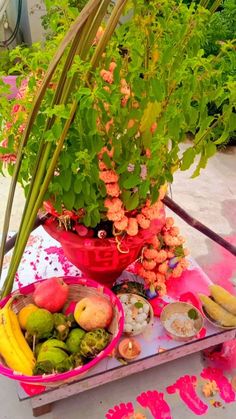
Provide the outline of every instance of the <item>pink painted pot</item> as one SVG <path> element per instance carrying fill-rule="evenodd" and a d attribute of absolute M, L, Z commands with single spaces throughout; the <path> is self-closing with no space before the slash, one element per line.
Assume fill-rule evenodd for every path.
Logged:
<path fill-rule="evenodd" d="M 0 355 L 0 374 L 20 382 L 26 384 L 28 394 L 37 392 L 34 387 L 44 385 L 47 387 L 53 387 L 74 381 L 83 375 L 100 361 L 109 355 L 117 345 L 123 331 L 124 323 L 124 314 L 122 306 L 117 296 L 109 289 L 92 280 L 82 277 L 71 277 L 67 276 L 62 278 L 69 285 L 69 291 L 68 302 L 74 301 L 78 301 L 82 298 L 95 295 L 102 296 L 110 301 L 113 308 L 113 319 L 108 329 L 111 335 L 110 341 L 106 348 L 102 351 L 93 359 L 84 365 L 63 373 L 43 374 L 45 375 L 28 376 L 15 372 L 6 366 L 6 365 Z M 21 288 L 20 290 L 16 290 L 10 295 L 0 301 L 0 308 L 4 307 L 9 298 L 13 295 L 17 295 L 18 298 L 15 300 L 12 306 L 13 310 L 17 313 L 25 306 L 33 302 L 32 296 L 36 285 L 44 280 L 41 280 Z M 40 386 L 39 391 L 43 391 Z"/>
<path fill-rule="evenodd" d="M 114 280 L 119 277 L 124 270 L 139 257 L 140 252 L 146 241 L 159 232 L 160 232 L 165 222 L 165 214 L 164 209 L 159 219 L 152 221 L 149 229 L 140 229 L 139 233 L 133 237 L 126 235 L 122 240 L 120 247 L 123 252 L 119 252 L 115 238 L 107 238 L 105 239 L 81 237 L 71 232 L 58 229 L 56 223 L 50 221 L 43 225 L 45 230 L 55 239 L 60 243 L 67 258 L 71 262 L 82 271 L 85 276 L 94 279 L 110 288 L 113 284 Z"/>

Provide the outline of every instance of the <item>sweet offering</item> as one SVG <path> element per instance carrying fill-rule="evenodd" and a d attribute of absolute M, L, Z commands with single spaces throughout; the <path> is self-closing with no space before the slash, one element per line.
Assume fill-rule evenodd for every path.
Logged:
<path fill-rule="evenodd" d="M 124 310 L 125 318 L 124 333 L 131 335 L 137 335 L 141 333 L 146 329 L 150 322 L 153 316 L 152 308 L 148 301 L 140 296 L 133 294 L 120 294 L 119 298 L 122 304 Z"/>

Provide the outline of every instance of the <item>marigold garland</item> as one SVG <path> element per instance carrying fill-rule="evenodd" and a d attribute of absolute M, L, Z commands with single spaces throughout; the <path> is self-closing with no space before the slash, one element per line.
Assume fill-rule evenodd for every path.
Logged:
<path fill-rule="evenodd" d="M 157 291 L 160 296 L 166 295 L 166 282 L 170 276 L 176 278 L 180 277 L 182 273 L 188 266 L 188 262 L 185 257 L 188 253 L 187 249 L 183 247 L 184 239 L 183 237 L 179 235 L 179 229 L 174 226 L 174 221 L 172 217 L 167 217 L 164 225 L 160 233 L 150 239 L 143 249 L 140 261 L 137 265 L 137 274 L 141 276 L 145 281 L 147 287 L 153 291 Z"/>

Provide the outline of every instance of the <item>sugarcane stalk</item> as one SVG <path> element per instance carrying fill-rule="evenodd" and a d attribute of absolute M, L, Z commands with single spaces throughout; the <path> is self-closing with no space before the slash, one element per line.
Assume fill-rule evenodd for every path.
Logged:
<path fill-rule="evenodd" d="M 23 151 L 23 149 L 27 143 L 29 136 L 47 88 L 57 67 L 63 56 L 65 50 L 74 38 L 75 34 L 82 28 L 87 19 L 99 4 L 101 0 L 90 0 L 80 14 L 71 27 L 62 41 L 50 64 L 48 69 L 32 105 L 31 111 L 28 118 L 21 142 L 20 142 L 11 182 L 7 203 L 5 213 L 1 243 L 0 252 L 0 276 L 2 270 L 5 246 L 9 229 L 11 215 L 16 186 L 21 166 Z"/>
<path fill-rule="evenodd" d="M 71 108 L 70 115 L 66 122 L 52 158 L 50 162 L 50 156 L 52 145 L 51 143 L 45 143 L 43 138 L 40 146 L 34 174 L 30 186 L 30 193 L 28 193 L 27 199 L 18 235 L 17 236 L 14 250 L 8 274 L 3 287 L 2 296 L 8 295 L 12 288 L 14 281 L 14 277 L 18 267 L 26 245 L 29 235 L 33 228 L 38 211 L 42 204 L 57 163 L 59 156 L 78 105 L 77 101 L 74 101 Z M 73 62 L 74 57 L 76 53 L 80 54 L 81 58 L 85 58 L 89 50 L 90 46 L 107 8 L 109 1 L 103 0 L 100 4 L 100 8 L 91 12 L 87 20 L 85 19 L 77 31 L 75 36 L 69 53 L 66 60 L 65 66 L 69 69 Z M 114 30 L 127 0 L 119 0 L 112 13 L 107 28 L 101 41 L 95 50 L 94 54 L 97 58 L 92 64 L 93 69 L 96 67 L 108 41 Z M 54 98 L 53 103 L 66 103 L 69 99 L 70 93 L 76 81 L 76 77 L 73 77 L 65 83 L 65 77 L 62 73 Z M 34 113 L 29 116 L 26 132 L 23 139 L 26 143 L 30 134 L 32 120 L 35 119 L 44 95 L 41 89 L 36 99 L 37 105 Z M 45 131 L 51 127 L 55 121 L 55 117 L 47 119 Z M 44 94 L 54 72 L 51 73 L 48 83 L 42 83 L 45 88 Z M 45 173 L 49 161 L 49 168 L 45 176 Z M 89 3 L 94 4 L 98 2 L 94 0 Z M 17 180 L 20 168 L 19 163 L 18 172 L 16 178 Z M 21 157 L 23 147 L 19 150 Z M 4 255 L 5 240 L 2 251 Z M 88 28 L 92 22 L 92 29 Z M 42 99 L 37 102 L 38 96 Z M 78 35 L 82 36 L 78 39 Z M 109 24 L 111 28 L 109 31 Z"/>

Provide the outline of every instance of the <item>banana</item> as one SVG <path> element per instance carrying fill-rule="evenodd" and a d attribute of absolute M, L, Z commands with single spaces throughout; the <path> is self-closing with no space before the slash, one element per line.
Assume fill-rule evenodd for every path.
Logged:
<path fill-rule="evenodd" d="M 3 314 L 1 309 L 0 314 L 0 353 L 8 367 L 15 371 L 23 373 L 22 368 L 22 361 L 16 355 L 15 350 L 11 344 L 8 340 L 5 329 L 5 317 L 4 312 Z"/>
<path fill-rule="evenodd" d="M 15 314 L 10 307 L 12 300 L 11 298 L 4 307 L 0 311 L 0 335 L 1 339 L 0 346 L 0 352 L 8 366 L 15 371 L 22 373 L 25 375 L 32 375 L 34 362 L 33 361 L 32 356 L 29 352 L 30 348 L 26 349 L 25 345 L 21 348 L 22 342 L 23 344 L 22 338 L 24 339 L 23 335 L 19 338 L 20 334 L 16 327 L 14 316 L 12 313 Z M 16 336 L 14 335 L 14 331 L 17 331 Z M 30 357 L 28 359 L 29 353 Z"/>
<path fill-rule="evenodd" d="M 17 316 L 13 310 L 9 309 L 9 313 L 11 324 L 13 334 L 21 349 L 27 358 L 33 370 L 36 361 L 35 360 L 34 355 L 25 338 L 21 330 L 18 320 Z"/>
<path fill-rule="evenodd" d="M 220 286 L 218 285 L 210 285 L 209 287 L 211 294 L 215 301 L 215 302 L 219 304 L 225 309 L 229 312 L 234 315 L 236 315 L 236 297 Z"/>
<path fill-rule="evenodd" d="M 227 327 L 236 327 L 236 316 L 234 316 L 227 311 L 218 304 L 205 295 L 201 294 L 198 294 L 201 301 L 206 311 L 209 315 L 210 317 L 216 321 L 221 325 Z"/>

